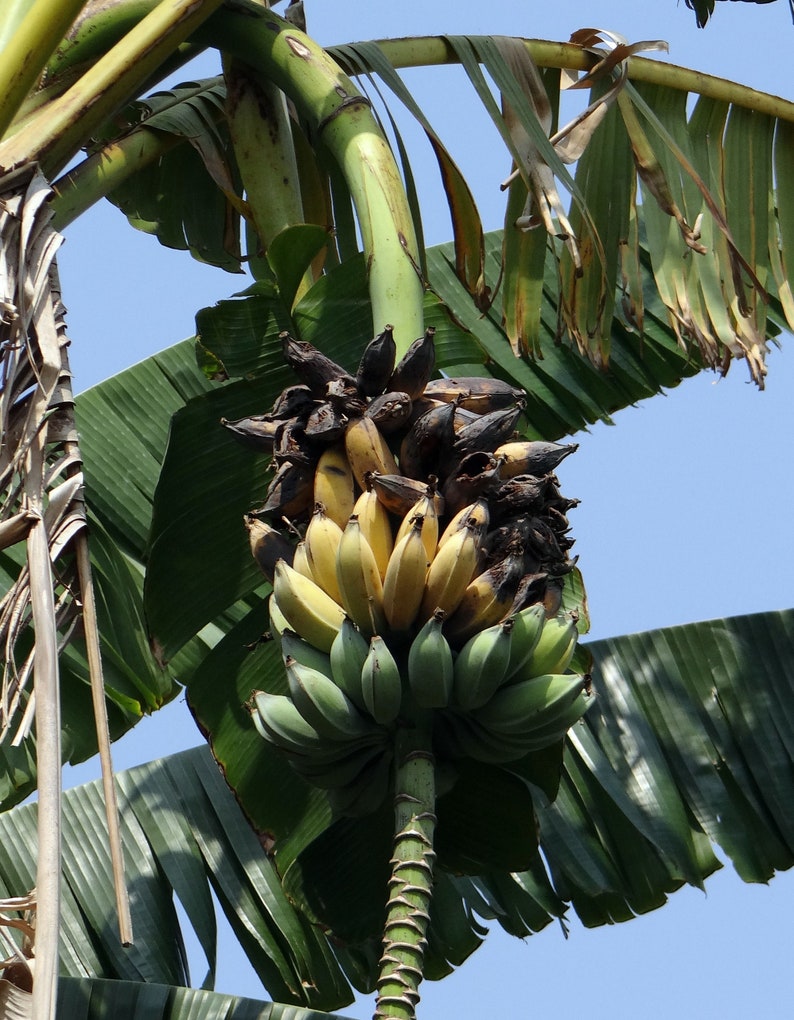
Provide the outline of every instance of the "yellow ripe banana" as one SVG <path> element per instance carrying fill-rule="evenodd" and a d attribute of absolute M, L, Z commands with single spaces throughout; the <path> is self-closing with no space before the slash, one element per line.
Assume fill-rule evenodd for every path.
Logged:
<path fill-rule="evenodd" d="M 363 533 L 356 515 L 351 515 L 342 535 L 337 554 L 337 577 L 344 609 L 366 638 L 385 631 L 385 618 L 383 612 L 383 585 L 374 554 Z"/>
<path fill-rule="evenodd" d="M 290 626 L 299 636 L 324 652 L 330 652 L 331 646 L 344 618 L 344 613 L 341 607 L 315 583 L 297 572 L 283 561 L 276 564 L 274 579 L 274 595 L 279 609 Z"/>
<path fill-rule="evenodd" d="M 412 528 L 396 543 L 386 571 L 383 588 L 383 609 L 389 625 L 394 631 L 405 631 L 414 623 L 422 601 L 429 560 L 423 538 L 423 516 L 414 515 Z"/>
<path fill-rule="evenodd" d="M 316 466 L 314 477 L 314 502 L 323 504 L 329 517 L 342 529 L 353 511 L 355 499 L 355 488 L 353 474 L 342 442 L 326 448 L 321 455 Z"/>
<path fill-rule="evenodd" d="M 373 472 L 384 474 L 397 474 L 399 469 L 385 439 L 372 419 L 365 416 L 355 420 L 348 425 L 345 435 L 345 448 L 352 472 L 361 489 L 366 489 L 366 474 Z"/>
<path fill-rule="evenodd" d="M 438 543 L 439 527 L 438 523 L 437 496 L 426 494 L 421 497 L 410 511 L 404 516 L 395 538 L 395 545 L 412 530 L 414 520 L 418 516 L 422 517 L 421 533 L 426 552 L 428 564 L 434 559 Z"/>
<path fill-rule="evenodd" d="M 499 622 L 509 613 L 524 570 L 523 554 L 516 552 L 510 554 L 492 567 L 476 576 L 468 586 L 456 610 L 448 622 L 444 632 L 453 644 L 458 645 L 468 640 L 479 631 L 486 629 Z"/>
<path fill-rule="evenodd" d="M 461 529 L 439 548 L 428 570 L 419 616 L 420 623 L 429 619 L 437 608 L 449 615 L 457 608 L 475 572 L 478 561 L 480 532 L 476 524 L 470 523 Z"/>
<path fill-rule="evenodd" d="M 486 499 L 480 499 L 465 507 L 453 516 L 439 539 L 438 545 L 439 549 L 454 535 L 470 522 L 474 523 L 479 527 L 482 534 L 486 533 L 490 519 L 489 505 Z"/>
<path fill-rule="evenodd" d="M 311 580 L 315 580 L 308 557 L 306 545 L 305 541 L 301 541 L 295 546 L 292 564 L 293 569 L 303 576 Z"/>
<path fill-rule="evenodd" d="M 342 534 L 342 529 L 328 515 L 323 504 L 317 504 L 305 534 L 304 544 L 312 579 L 341 606 L 342 600 L 336 574 L 336 557 Z"/>
<path fill-rule="evenodd" d="M 388 512 L 379 499 L 373 487 L 369 487 L 358 498 L 353 508 L 353 514 L 357 516 L 361 530 L 372 550 L 376 560 L 381 578 L 384 578 L 394 544 L 391 521 Z"/>

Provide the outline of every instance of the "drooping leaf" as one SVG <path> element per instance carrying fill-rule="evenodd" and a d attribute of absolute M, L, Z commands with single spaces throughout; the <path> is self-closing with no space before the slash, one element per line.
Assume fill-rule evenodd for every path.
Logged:
<path fill-rule="evenodd" d="M 682 344 L 723 371 L 733 357 L 746 357 L 755 381 L 763 383 L 765 279 L 771 269 L 785 291 L 784 273 L 776 268 L 785 256 L 786 231 L 777 232 L 774 209 L 762 207 L 771 185 L 785 192 L 784 176 L 772 177 L 769 138 L 794 116 L 774 100 L 776 116 L 752 110 L 754 96 L 726 85 L 725 94 L 731 97 L 724 132 L 708 134 L 712 175 L 704 175 L 695 158 L 705 139 L 701 123 L 688 112 L 687 91 L 699 88 L 695 77 L 669 71 L 664 85 L 627 85 L 618 97 L 619 111 L 607 118 L 598 103 L 630 74 L 640 80 L 646 72 L 625 62 L 637 47 L 657 44 L 625 44 L 607 33 L 585 32 L 573 37 L 576 48 L 596 58 L 595 69 L 581 81 L 592 86 L 591 103 L 570 135 L 550 138 L 547 121 L 556 121 L 560 97 L 549 89 L 550 111 L 541 126 L 526 83 L 534 58 L 550 60 L 539 43 L 483 37 L 450 37 L 442 41 L 448 59 L 458 60 L 518 166 L 526 163 L 526 146 L 516 137 L 529 138 L 545 180 L 541 188 L 524 166 L 525 184 L 535 191 L 535 210 L 547 209 L 546 228 L 560 239 L 542 247 L 534 237 L 531 281 L 505 263 L 494 278 L 484 267 L 481 225 L 469 188 L 397 73 L 400 62 L 415 62 L 417 41 L 349 45 L 330 50 L 353 73 L 392 89 L 428 132 L 437 153 L 453 213 L 456 270 L 481 310 L 492 301 L 493 289 L 504 276 L 508 290 L 508 335 L 516 346 L 537 344 L 540 334 L 534 312 L 527 323 L 527 339 L 520 339 L 525 302 L 531 298 L 541 256 L 549 266 L 560 263 L 566 285 L 561 294 L 564 315 L 556 322 L 553 336 L 578 342 L 598 361 L 608 357 L 613 280 L 624 279 L 629 317 L 642 322 L 641 294 L 634 258 L 637 249 L 638 177 L 644 180 L 645 207 L 649 212 L 652 262 L 668 318 Z M 219 120 L 223 89 L 217 81 L 186 85 L 147 100 L 139 109 L 149 111 L 142 130 L 160 132 L 177 142 L 155 167 L 142 170 L 116 190 L 136 224 L 157 231 L 163 240 L 233 269 L 238 263 L 241 206 L 233 161 Z M 298 142 L 311 194 L 332 194 L 335 242 L 328 250 L 329 261 L 351 259 L 359 250 L 348 187 L 321 150 L 312 155 Z M 409 158 L 396 120 L 395 135 L 407 183 L 413 181 Z M 744 154 L 752 154 L 753 174 L 734 173 L 733 163 Z M 558 199 L 555 179 L 574 197 L 569 209 Z M 753 222 L 758 243 L 734 243 Z M 691 194 L 694 181 L 703 201 L 681 201 L 682 190 Z M 564 163 L 577 157 L 584 167 L 572 177 Z M 630 138 L 636 169 L 626 162 L 625 134 Z M 794 323 L 794 301 L 784 300 L 784 311 Z M 492 93 L 492 81 L 502 96 L 504 113 Z M 716 279 L 724 300 L 714 301 Z M 584 191 L 585 180 L 604 184 Z M 681 229 L 694 252 L 681 245 Z M 623 156 L 615 162 L 612 139 Z M 771 251 L 762 241 L 773 238 Z"/>
<path fill-rule="evenodd" d="M 468 184 L 437 133 L 408 90 L 397 72 L 384 57 L 383 52 L 376 43 L 364 42 L 335 48 L 334 52 L 357 74 L 375 72 L 411 113 L 423 128 L 436 157 L 451 216 L 454 237 L 456 273 L 479 307 L 484 310 L 491 301 L 485 287 L 483 229 L 475 201 Z"/>
<path fill-rule="evenodd" d="M 160 159 L 139 171 L 112 191 L 109 197 L 137 228 L 156 235 L 164 246 L 189 251 L 198 259 L 233 272 L 241 272 L 240 230 L 241 190 L 223 117 L 225 87 L 219 78 L 185 83 L 168 92 L 156 93 L 132 107 L 127 114 L 130 131 L 143 122 L 146 129 L 166 136 L 173 145 Z"/>
<path fill-rule="evenodd" d="M 135 891 L 131 904 L 135 943 L 123 948 L 113 921 L 115 909 L 102 790 L 97 781 L 64 793 L 64 886 L 61 940 L 61 972 L 77 977 L 90 976 L 177 986 L 188 983 L 181 923 L 194 930 L 208 961 L 207 983 L 211 985 L 218 937 L 211 888 L 254 968 L 271 995 L 285 1003 L 331 1009 L 351 1001 L 351 992 L 324 937 L 289 904 L 262 843 L 247 823 L 206 746 L 132 769 L 119 775 L 119 803 L 128 882 Z M 4 895 L 26 891 L 35 885 L 35 805 L 24 805 L 0 816 L 0 882 Z M 173 896 L 180 899 L 187 921 L 178 921 Z M 27 846 L 32 852 L 19 855 L 18 847 Z"/>

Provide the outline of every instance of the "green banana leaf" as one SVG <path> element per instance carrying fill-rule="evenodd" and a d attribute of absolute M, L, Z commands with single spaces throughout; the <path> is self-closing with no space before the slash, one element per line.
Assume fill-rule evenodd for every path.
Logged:
<path fill-rule="evenodd" d="M 205 746 L 119 774 L 119 808 L 132 916 L 134 944 L 123 948 L 112 920 L 115 913 L 102 788 L 97 781 L 64 793 L 63 901 L 60 942 L 61 973 L 77 977 L 103 977 L 125 982 L 187 986 L 190 982 L 182 931 L 175 906 L 177 896 L 203 954 L 206 970 L 195 982 L 208 990 L 214 984 L 217 950 L 217 928 L 213 892 L 263 984 L 279 1001 L 325 1010 L 349 1003 L 353 996 L 324 936 L 288 902 L 262 841 L 246 821 Z M 0 883 L 4 893 L 35 886 L 35 853 L 18 854 L 19 847 L 36 847 L 36 806 L 31 803 L 0 815 Z"/>
<path fill-rule="evenodd" d="M 128 109 L 126 133 L 131 133 L 143 122 L 142 133 L 156 135 L 156 146 L 168 149 L 115 189 L 110 198 L 126 216 L 133 227 L 157 235 L 160 242 L 168 247 L 189 251 L 195 258 L 231 272 L 243 273 L 240 241 L 242 201 L 240 184 L 224 117 L 225 88 L 220 77 L 197 82 L 187 82 L 169 91 L 156 93 Z"/>
<path fill-rule="evenodd" d="M 111 1015 L 118 1020 L 260 1020 L 265 1016 L 270 1020 L 345 1020 L 341 1015 L 212 992 L 150 983 L 146 984 L 90 978 L 60 977 L 58 990 L 57 1013 L 58 1020 L 102 1020 Z"/>
<path fill-rule="evenodd" d="M 265 617 L 254 613 L 266 590 L 248 552 L 241 514 L 261 500 L 267 481 L 265 460 L 238 445 L 218 421 L 267 409 L 290 376 L 281 361 L 278 333 L 288 322 L 345 366 L 354 368 L 362 342 L 369 338 L 368 305 L 361 259 L 340 266 L 318 282 L 288 317 L 276 288 L 265 280 L 197 316 L 200 360 L 210 357 L 227 382 L 213 382 L 197 368 L 196 344 L 185 340 L 78 396 L 77 407 L 89 505 L 96 522 L 94 568 L 107 598 L 99 599 L 104 621 L 104 664 L 108 679 L 112 736 L 116 737 L 177 693 L 177 682 L 189 683 L 210 649 L 232 628 L 247 619 L 252 641 L 266 626 Z M 426 298 L 427 320 L 436 325 L 439 366 L 452 373 L 494 373 L 528 389 L 533 434 L 554 439 L 672 386 L 701 367 L 683 353 L 666 323 L 662 307 L 647 301 L 642 347 L 618 318 L 614 320 L 610 369 L 599 372 L 569 347 L 548 345 L 543 361 L 526 362 L 513 356 L 501 327 L 499 298 L 485 316 L 456 277 L 451 244 L 429 250 L 428 267 L 433 288 Z M 87 671 L 78 644 L 64 656 L 64 682 L 74 694 L 74 710 L 67 708 L 66 754 L 73 763 L 92 755 L 96 746 L 88 703 Z M 245 743 L 238 748 L 236 714 L 249 692 L 242 691 L 235 707 L 226 706 L 211 683 L 200 697 L 198 683 L 190 695 L 197 713 L 208 721 L 220 757 L 236 758 L 245 771 Z M 1 802 L 6 808 L 23 797 L 36 785 L 32 742 L 0 749 Z M 556 274 L 547 274 L 541 320 L 549 338 L 554 334 Z M 143 612 L 139 599 L 146 569 L 146 614 L 160 666 L 148 657 L 138 628 Z M 501 233 L 485 235 L 488 276 L 497 279 Z M 125 449 L 125 471 L 118 473 L 118 442 Z"/>
<path fill-rule="evenodd" d="M 478 787 L 466 762 L 451 763 L 465 792 L 452 807 L 439 800 L 439 868 L 428 943 L 428 977 L 441 978 L 478 948 L 492 920 L 517 937 L 529 935 L 573 909 L 587 926 L 623 921 L 661 906 L 684 883 L 700 887 L 720 865 L 714 850 L 718 847 L 745 881 L 762 882 L 794 863 L 794 715 L 792 711 L 794 610 L 699 623 L 591 643 L 595 697 L 591 708 L 566 739 L 559 795 L 552 801 L 522 763 L 493 770 Z M 148 986 L 173 985 L 169 1000 L 178 1001 L 188 977 L 183 952 L 184 935 L 172 903 L 177 896 L 205 958 L 206 971 L 197 981 L 211 989 L 218 932 L 210 888 L 267 990 L 276 999 L 316 1008 L 337 1008 L 350 1000 L 349 982 L 364 993 L 374 986 L 391 825 L 387 810 L 365 819 L 338 819 L 315 834 L 307 830 L 302 841 L 251 829 L 243 813 L 256 809 L 254 786 L 230 789 L 205 745 L 122 773 L 119 777 L 123 841 L 133 900 L 134 947 L 121 950 L 111 922 L 114 906 L 100 786 L 97 782 L 66 792 L 62 967 L 65 975 L 144 983 L 158 1002 L 165 994 Z M 35 880 L 31 854 L 21 858 L 14 848 L 35 845 L 35 805 L 25 805 L 0 815 L 0 891 L 5 896 L 28 889 Z M 480 858 L 444 860 L 444 841 L 458 844 L 457 828 L 475 817 L 478 832 L 497 831 L 495 844 L 476 847 Z M 526 843 L 529 863 L 516 871 L 514 857 Z M 494 824 L 503 809 L 514 815 L 511 827 Z M 532 804 L 539 827 L 539 852 L 534 842 Z"/>
<path fill-rule="evenodd" d="M 155 494 L 145 593 L 147 617 L 154 643 L 168 660 L 201 628 L 232 603 L 259 588 L 262 581 L 250 557 L 241 515 L 262 502 L 267 485 L 267 460 L 239 444 L 218 422 L 268 411 L 279 391 L 292 380 L 283 362 L 279 337 L 285 314 L 276 292 L 258 283 L 241 294 L 201 312 L 196 316 L 203 348 L 210 351 L 228 381 L 190 401 L 174 415 L 162 469 Z M 530 435 L 554 440 L 598 420 L 609 421 L 612 412 L 673 386 L 703 366 L 679 348 L 660 308 L 648 302 L 642 346 L 615 318 L 610 369 L 598 370 L 569 347 L 549 345 L 542 361 L 527 362 L 513 355 L 500 324 L 498 303 L 484 316 L 452 270 L 450 244 L 428 251 L 431 290 L 426 299 L 426 321 L 435 326 L 438 368 L 450 374 L 495 374 L 526 390 Z M 363 344 L 370 338 L 363 260 L 358 259 L 338 267 L 321 279 L 293 309 L 292 317 L 299 336 L 312 342 L 345 367 L 354 370 Z M 548 274 L 542 313 L 549 340 L 553 336 L 556 297 L 555 274 Z M 502 236 L 499 231 L 485 236 L 488 274 L 496 280 Z"/>
<path fill-rule="evenodd" d="M 794 113 L 782 100 L 770 99 L 765 113 L 753 109 L 759 98 L 723 82 L 725 99 L 716 100 L 695 76 L 668 72 L 663 85 L 653 84 L 652 60 L 632 63 L 633 83 L 622 89 L 602 123 L 583 121 L 571 137 L 552 143 L 540 127 L 530 80 L 537 74 L 533 60 L 577 62 L 583 50 L 604 56 L 610 42 L 595 33 L 578 33 L 563 56 L 558 46 L 552 58 L 538 43 L 477 36 L 399 40 L 338 46 L 328 51 L 373 94 L 373 102 L 392 125 L 421 236 L 411 168 L 397 118 L 384 102 L 389 92 L 418 120 L 436 153 L 453 223 L 455 275 L 480 310 L 488 309 L 502 279 L 510 300 L 503 312 L 509 340 L 520 352 L 538 348 L 547 331 L 540 332 L 532 286 L 548 272 L 558 276 L 559 300 L 551 337 L 570 339 L 598 365 L 611 355 L 616 282 L 629 325 L 643 326 L 645 294 L 637 264 L 641 254 L 637 224 L 641 209 L 647 216 L 646 248 L 664 311 L 680 342 L 715 367 L 723 366 L 725 353 L 747 359 L 753 377 L 762 384 L 767 292 L 786 287 L 781 267 L 790 261 L 788 218 L 778 212 L 789 205 L 786 176 L 774 170 L 791 162 L 788 125 Z M 160 139 L 157 160 L 130 166 L 111 196 L 136 227 L 155 233 L 161 241 L 233 271 L 239 270 L 245 204 L 222 118 L 223 83 L 213 79 L 183 85 L 141 101 L 124 114 L 121 138 L 126 142 L 137 133 Z M 460 64 L 472 85 L 473 97 L 492 119 L 522 176 L 508 192 L 508 239 L 499 258 L 499 272 L 488 281 L 480 217 L 466 181 L 397 72 L 400 65 L 440 62 L 439 48 L 445 61 Z M 517 239 L 515 221 L 537 183 L 523 138 L 573 198 L 570 210 L 557 205 L 559 224 L 547 228 L 560 236 L 541 243 L 536 231 Z M 337 240 L 329 238 L 329 263 L 350 258 L 355 248 L 347 191 L 321 155 L 302 149 L 301 159 L 314 159 L 313 172 L 334 194 Z M 226 40 L 237 58 L 245 60 L 237 19 L 263 16 L 259 8 L 241 2 L 240 9 L 220 11 L 210 21 L 221 48 Z M 619 48 L 617 66 L 592 79 L 590 101 L 598 104 L 626 64 L 631 47 Z M 545 69 L 543 77 L 550 103 L 549 121 L 557 126 L 560 100 L 559 71 Z M 509 115 L 494 100 L 486 74 L 496 84 Z M 556 203 L 554 184 L 548 179 L 543 192 Z M 787 298 L 785 313 L 794 325 L 794 308 Z M 69 177 L 79 191 L 80 168 Z M 571 161 L 578 163 L 574 175 L 565 166 Z M 253 246 L 247 257 L 258 261 Z M 690 247 L 698 256 L 683 257 Z"/>

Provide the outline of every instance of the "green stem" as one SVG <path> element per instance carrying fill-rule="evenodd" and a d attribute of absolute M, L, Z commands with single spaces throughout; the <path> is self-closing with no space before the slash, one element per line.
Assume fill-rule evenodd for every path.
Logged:
<path fill-rule="evenodd" d="M 9 168 L 34 161 L 40 163 L 45 174 L 51 177 L 91 138 L 92 134 L 128 100 L 142 83 L 219 7 L 223 0 L 163 0 L 118 43 L 101 58 L 66 92 L 35 115 L 17 132 L 0 144 L 0 167 Z"/>
<path fill-rule="evenodd" d="M 418 246 L 404 186 L 390 147 L 368 102 L 336 62 L 318 45 L 284 19 L 255 5 L 238 1 L 234 9 L 219 11 L 196 36 L 197 40 L 211 42 L 226 53 L 256 68 L 286 93 L 340 167 L 356 209 L 368 271 L 374 331 L 378 331 L 391 322 L 400 352 L 423 332 L 423 285 L 420 274 Z"/>
<path fill-rule="evenodd" d="M 54 229 L 62 230 L 94 203 L 109 194 L 123 182 L 176 146 L 189 143 L 185 137 L 154 129 L 144 124 L 138 127 L 118 122 L 119 137 L 94 152 L 74 168 L 53 183 L 52 187 L 55 198 L 52 203 Z M 180 89 L 180 98 L 174 100 L 172 107 L 201 96 L 216 87 L 220 78 L 198 83 L 191 93 Z"/>
<path fill-rule="evenodd" d="M 387 323 L 392 323 L 399 350 L 404 351 L 423 330 L 423 283 L 420 275 L 418 246 L 405 190 L 390 147 L 366 99 L 322 48 L 283 19 L 255 3 L 237 0 L 233 7 L 225 7 L 194 33 L 194 42 L 217 47 L 226 55 L 249 65 L 286 93 L 340 166 L 355 206 L 368 268 L 374 330 L 379 331 Z M 36 117 L 11 140 L 20 138 L 31 147 L 30 129 L 38 123 Z M 67 202 L 74 209 L 86 207 L 73 193 Z M 96 195 L 98 174 L 89 176 Z M 159 11 L 158 6 L 144 19 L 146 23 Z M 58 211 L 61 223 L 68 217 Z M 0 165 L 5 155 L 0 145 Z"/>
<path fill-rule="evenodd" d="M 107 145 L 82 162 L 76 168 L 54 182 L 53 191 L 56 196 L 52 202 L 54 212 L 53 225 L 57 230 L 61 231 L 92 205 L 111 192 L 124 181 L 163 155 L 178 144 L 184 144 L 185 140 L 145 128 L 140 128 L 120 139 Z"/>
<path fill-rule="evenodd" d="M 423 964 L 433 883 L 435 817 L 435 763 L 431 748 L 428 720 L 423 720 L 416 728 L 400 730 L 397 736 L 395 795 L 395 829 L 391 874 L 378 982 L 378 993 L 374 1020 L 415 1020 L 419 985 L 423 976 Z"/>
<path fill-rule="evenodd" d="M 28 93 L 32 89 L 48 59 L 87 0 L 35 0 L 2 48 L 2 59 L 0 63 L 0 138 L 4 135 Z M 8 11 L 8 17 L 16 19 L 19 12 L 17 8 Z"/>

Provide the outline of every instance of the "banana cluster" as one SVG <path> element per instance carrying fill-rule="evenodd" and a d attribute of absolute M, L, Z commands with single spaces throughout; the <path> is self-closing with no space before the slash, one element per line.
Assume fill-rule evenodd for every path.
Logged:
<path fill-rule="evenodd" d="M 428 329 L 397 364 L 390 326 L 366 347 L 354 377 L 309 344 L 282 333 L 284 355 L 300 381 L 282 392 L 270 413 L 223 424 L 241 440 L 272 456 L 275 472 L 263 504 L 246 517 L 253 556 L 273 585 L 269 630 L 281 645 L 290 696 L 255 692 L 250 705 L 261 734 L 310 782 L 326 789 L 339 812 L 372 811 L 388 789 L 393 727 L 413 712 L 433 709 L 435 750 L 439 755 L 505 763 L 557 741 L 587 708 L 586 678 L 568 672 L 577 641 L 577 613 L 560 611 L 564 581 L 572 567 L 567 511 L 577 504 L 561 495 L 554 470 L 577 446 L 522 440 L 515 431 L 524 408 L 521 392 L 496 379 L 431 379 L 435 365 L 434 330 Z"/>

